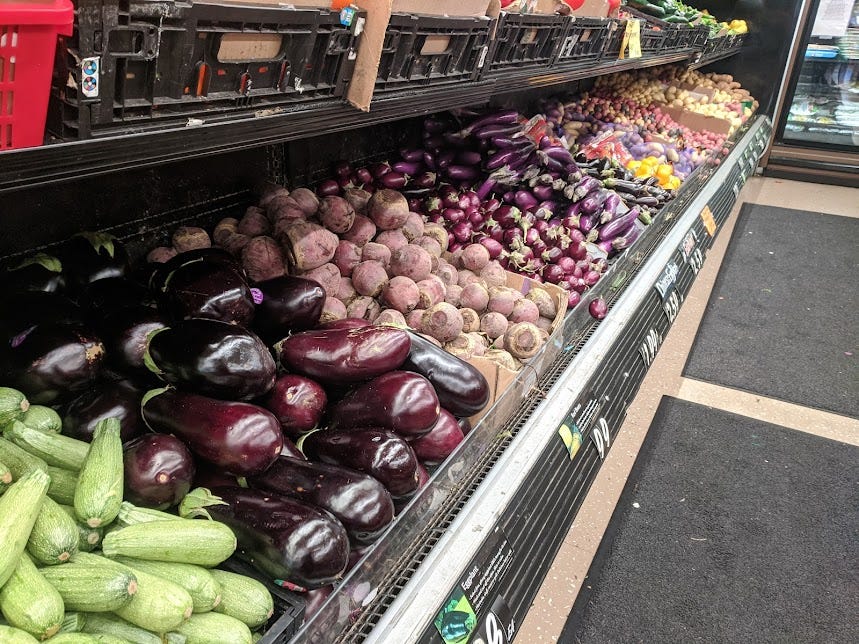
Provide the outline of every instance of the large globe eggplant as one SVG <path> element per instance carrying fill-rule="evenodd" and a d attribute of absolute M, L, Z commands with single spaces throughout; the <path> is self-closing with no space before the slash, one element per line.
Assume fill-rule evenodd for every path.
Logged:
<path fill-rule="evenodd" d="M 226 505 L 216 504 L 206 508 L 212 517 L 229 525 L 236 534 L 240 555 L 260 568 L 267 574 L 293 583 L 308 589 L 320 587 L 338 580 L 346 568 L 349 556 L 349 540 L 345 529 L 336 519 L 324 510 L 298 500 L 262 491 L 237 487 L 214 487 L 210 492 L 221 499 Z"/>
<path fill-rule="evenodd" d="M 325 383 L 352 383 L 368 380 L 399 367 L 408 355 L 410 344 L 408 332 L 390 327 L 367 327 L 352 329 L 331 329 L 300 332 L 285 339 L 280 345 L 280 362 L 288 370 L 302 374 Z"/>
<path fill-rule="evenodd" d="M 277 378 L 274 386 L 265 398 L 261 401 L 262 405 L 274 414 L 278 419 L 285 435 L 294 440 L 299 438 L 303 434 L 315 428 L 321 419 L 327 404 L 327 396 L 325 390 L 315 381 L 307 377 L 295 374 L 284 374 Z"/>
<path fill-rule="evenodd" d="M 145 303 L 152 304 L 148 290 L 137 282 L 127 277 L 113 277 L 102 279 L 89 283 L 85 288 L 78 300 L 87 310 L 90 318 L 97 322 L 105 315 L 115 311 L 127 308 L 135 308 Z"/>
<path fill-rule="evenodd" d="M 200 395 L 165 388 L 148 391 L 143 397 L 142 406 L 143 419 L 152 430 L 160 433 L 173 434 L 184 441 L 197 456 L 212 463 L 237 476 L 248 476 L 260 473 L 270 466 L 283 450 L 283 438 L 278 421 L 271 413 L 257 406 L 246 403 L 220 400 Z"/>
<path fill-rule="evenodd" d="M 112 366 L 121 372 L 138 378 L 157 381 L 154 375 L 146 366 L 144 360 L 149 334 L 166 326 L 163 316 L 155 309 L 141 305 L 136 307 L 123 309 L 107 313 L 99 326 L 106 348 L 108 360 Z"/>
<path fill-rule="evenodd" d="M 65 278 L 62 272 L 62 263 L 58 258 L 44 253 L 38 253 L 25 259 L 19 263 L 6 269 L 0 276 L 0 283 L 5 292 L 20 292 L 24 291 L 41 292 L 56 292 L 62 290 L 65 285 Z"/>
<path fill-rule="evenodd" d="M 195 465 L 192 455 L 182 441 L 170 435 L 150 433 L 135 439 L 124 447 L 124 468 L 125 494 L 127 499 L 136 505 L 162 509 L 178 504 L 190 490 L 195 476 Z"/>
<path fill-rule="evenodd" d="M 198 261 L 182 265 L 167 276 L 164 287 L 157 295 L 159 309 L 170 320 L 180 320 L 199 317 L 213 319 L 248 327 L 254 315 L 254 301 L 250 286 L 243 275 L 230 267 L 204 261 Z"/>
<path fill-rule="evenodd" d="M 418 488 L 418 460 L 408 442 L 389 430 L 372 428 L 341 430 L 325 430 L 311 433 L 302 439 L 300 447 L 308 458 L 317 461 L 350 468 L 367 473 L 381 482 L 395 498 L 412 494 Z"/>
<path fill-rule="evenodd" d="M 99 338 L 80 325 L 45 324 L 36 326 L 17 336 L 9 343 L 3 343 L 0 349 L 0 371 L 4 384 L 20 389 L 32 403 L 41 404 L 58 403 L 73 397 L 93 384 L 99 376 L 105 353 L 104 346 Z"/>
<path fill-rule="evenodd" d="M 239 260 L 227 251 L 216 247 L 210 247 L 191 250 L 179 253 L 164 263 L 146 265 L 152 267 L 151 271 L 147 271 L 149 287 L 155 294 L 163 290 L 170 275 L 182 266 L 193 263 L 204 263 L 215 266 L 227 267 L 245 276 L 244 271 Z"/>
<path fill-rule="evenodd" d="M 409 354 L 401 368 L 421 374 L 431 382 L 438 396 L 441 406 L 456 416 L 468 417 L 480 412 L 488 403 L 490 395 L 489 385 L 484 376 L 473 366 L 432 343 L 414 332 L 409 332 L 411 339 L 411 348 Z"/>
<path fill-rule="evenodd" d="M 143 392 L 127 381 L 117 381 L 103 384 L 87 391 L 71 402 L 65 410 L 63 422 L 63 433 L 74 438 L 91 442 L 97 423 L 107 418 L 115 418 L 119 420 L 122 443 L 126 443 L 147 431 L 140 414 L 140 403 Z"/>
<path fill-rule="evenodd" d="M 446 459 L 464 439 L 464 434 L 456 418 L 448 410 L 442 409 L 437 422 L 427 434 L 409 442 L 419 460 L 429 466 L 437 465 Z"/>
<path fill-rule="evenodd" d="M 254 328 L 262 337 L 271 342 L 284 338 L 288 333 L 314 328 L 318 323 L 326 297 L 324 289 L 315 281 L 295 276 L 285 275 L 257 283 L 255 287 L 260 291 L 261 299 L 256 306 L 253 324 Z"/>
<path fill-rule="evenodd" d="M 428 432 L 438 422 L 440 410 L 439 400 L 431 383 L 421 375 L 407 371 L 389 371 L 355 388 L 331 408 L 329 418 L 331 427 L 378 427 L 390 429 L 405 438 L 416 438 Z"/>
<path fill-rule="evenodd" d="M 124 246 L 112 235 L 105 233 L 82 232 L 69 239 L 58 250 L 69 285 L 79 289 L 92 282 L 106 278 L 123 276 L 129 271 L 129 259 Z"/>
<path fill-rule="evenodd" d="M 339 466 L 285 457 L 280 457 L 262 474 L 249 478 L 248 482 L 253 487 L 284 496 L 295 498 L 320 507 L 330 512 L 343 524 L 354 543 L 371 544 L 391 522 L 394 516 L 393 501 L 389 492 L 379 481 L 364 473 Z"/>
<path fill-rule="evenodd" d="M 171 326 L 150 335 L 145 358 L 147 366 L 168 384 L 213 397 L 237 400 L 251 400 L 268 392 L 275 383 L 276 365 L 269 349 L 255 334 L 241 327 L 214 320 L 200 318 L 176 322 Z"/>
<path fill-rule="evenodd" d="M 14 343 L 16 337 L 27 332 L 36 326 L 46 324 L 84 324 L 84 313 L 80 307 L 68 298 L 58 293 L 34 291 L 14 293 L 9 299 L 9 305 L 4 308 L 3 313 L 0 317 L 0 330 L 2 343 Z"/>

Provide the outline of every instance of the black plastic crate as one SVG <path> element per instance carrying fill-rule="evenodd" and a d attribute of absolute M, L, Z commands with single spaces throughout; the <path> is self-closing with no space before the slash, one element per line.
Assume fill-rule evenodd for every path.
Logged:
<path fill-rule="evenodd" d="M 565 36 L 570 20 L 566 17 L 558 15 L 524 14 L 502 12 L 498 20 L 496 31 L 491 44 L 488 62 L 484 71 L 484 77 L 516 70 L 529 70 L 534 71 L 550 68 L 565 40 Z"/>
<path fill-rule="evenodd" d="M 600 61 L 613 61 L 619 58 L 621 48 L 626 27 L 626 20 L 613 20 L 613 25 L 609 27 L 609 33 L 605 40 L 604 47 Z"/>
<path fill-rule="evenodd" d="M 454 18 L 395 13 L 391 16 L 385 35 L 377 78 L 374 90 L 374 96 L 393 91 L 445 84 L 476 81 L 488 55 L 490 30 L 493 23 L 489 18 L 465 17 Z"/>
<path fill-rule="evenodd" d="M 61 43 L 56 62 L 48 129 L 63 140 L 184 125 L 190 119 L 215 120 L 270 109 L 343 96 L 351 78 L 365 12 L 351 14 L 351 24 L 343 24 L 340 13 L 325 10 L 225 4 L 201 4 L 170 0 L 78 0 L 74 36 Z"/>
<path fill-rule="evenodd" d="M 667 43 L 667 31 L 647 21 L 641 21 L 640 36 L 641 50 L 643 55 L 657 55 L 663 52 Z"/>
<path fill-rule="evenodd" d="M 609 41 L 613 39 L 616 33 L 617 21 L 610 19 L 569 17 L 567 26 L 556 61 L 556 65 L 571 66 L 600 60 L 603 55 Z M 620 44 L 619 40 L 616 53 L 619 52 Z M 622 42 L 623 32 L 620 36 Z"/>

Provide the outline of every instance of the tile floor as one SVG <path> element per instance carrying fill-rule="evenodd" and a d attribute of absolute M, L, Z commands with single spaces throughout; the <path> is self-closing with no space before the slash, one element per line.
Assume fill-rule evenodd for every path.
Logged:
<path fill-rule="evenodd" d="M 516 641 L 531 644 L 557 642 L 597 549 L 662 396 L 672 396 L 859 446 L 859 420 L 682 377 L 682 371 L 704 311 L 741 206 L 743 202 L 806 210 L 859 218 L 859 190 L 855 189 L 768 178 L 751 178 L 743 190 L 739 201 L 708 254 L 705 264 L 629 410 L 626 420 L 535 599 L 516 636 Z"/>

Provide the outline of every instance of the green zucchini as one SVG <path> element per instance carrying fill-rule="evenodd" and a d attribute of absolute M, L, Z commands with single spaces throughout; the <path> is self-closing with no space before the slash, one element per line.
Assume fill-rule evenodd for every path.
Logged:
<path fill-rule="evenodd" d="M 173 582 L 144 572 L 138 569 L 129 567 L 138 579 L 138 591 L 126 605 L 115 611 L 115 613 L 132 624 L 153 632 L 162 633 L 174 630 L 193 613 L 193 601 L 187 591 Z"/>
<path fill-rule="evenodd" d="M 5 387 L 0 387 L 0 428 L 4 428 L 7 424 L 20 419 L 29 408 L 29 402 L 24 394 L 16 389 Z"/>
<path fill-rule="evenodd" d="M 136 594 L 138 585 L 136 576 L 129 570 L 110 566 L 92 566 L 80 561 L 74 561 L 61 566 L 55 566 L 42 569 L 42 573 L 47 581 L 61 596 L 67 609 L 85 612 L 105 612 L 117 610 L 126 604 Z"/>
<path fill-rule="evenodd" d="M 26 553 L 22 553 L 14 572 L 0 591 L 0 610 L 10 625 L 25 631 L 42 640 L 49 638 L 58 632 L 64 617 L 64 604 L 59 594 L 46 580 Z"/>
<path fill-rule="evenodd" d="M 186 644 L 187 640 L 186 636 L 178 632 L 170 632 L 163 635 L 163 637 L 165 644 Z"/>
<path fill-rule="evenodd" d="M 189 563 L 209 567 L 217 565 L 232 555 L 236 547 L 236 537 L 228 526 L 220 522 L 207 520 L 178 519 L 169 521 L 160 521 L 130 525 L 105 535 L 101 546 L 105 556 L 110 557 L 121 555 L 141 559 L 182 563 Z"/>
<path fill-rule="evenodd" d="M 74 520 L 66 514 L 62 507 L 48 496 L 42 502 L 42 506 L 32 529 L 27 545 L 27 551 L 38 562 L 43 565 L 52 565 L 64 563 L 78 551 L 78 529 Z"/>
<path fill-rule="evenodd" d="M 81 632 L 86 621 L 86 617 L 83 613 L 77 612 L 66 612 L 64 616 L 63 621 L 58 632 L 62 633 Z"/>
<path fill-rule="evenodd" d="M 116 561 L 142 571 L 174 582 L 189 592 L 193 602 L 194 613 L 209 612 L 221 602 L 220 586 L 215 580 L 210 571 L 202 567 L 190 564 L 149 561 L 124 557 L 117 557 Z"/>
<path fill-rule="evenodd" d="M 118 522 L 124 526 L 155 521 L 172 520 L 182 520 L 179 516 L 163 512 L 158 510 L 136 506 L 129 502 L 125 501 L 120 505 L 118 517 Z"/>
<path fill-rule="evenodd" d="M 41 459 L 18 446 L 12 442 L 0 437 L 0 460 L 8 467 L 12 474 L 13 479 L 18 479 L 30 472 L 36 469 L 47 471 L 47 464 Z"/>
<path fill-rule="evenodd" d="M 10 469 L 2 462 L 0 462 L 0 494 L 2 494 L 11 483 L 13 479 L 12 473 Z"/>
<path fill-rule="evenodd" d="M 274 612 L 273 598 L 268 590 L 261 582 L 246 576 L 217 569 L 209 571 L 221 587 L 221 603 L 213 609 L 217 612 L 228 615 L 241 621 L 251 628 L 255 628 L 266 623 Z"/>
<path fill-rule="evenodd" d="M 98 639 L 94 636 L 83 633 L 61 633 L 46 641 L 52 644 L 102 644 L 102 641 Z"/>
<path fill-rule="evenodd" d="M 44 471 L 36 470 L 25 475 L 13 483 L 0 498 L 0 571 L 0 588 L 4 585 L 14 572 L 23 553 L 31 531 L 40 511 L 48 486 L 48 476 Z"/>
<path fill-rule="evenodd" d="M 100 644 L 131 644 L 127 639 L 121 638 L 108 634 L 99 634 L 91 636 Z"/>
<path fill-rule="evenodd" d="M 68 505 L 61 505 L 62 510 L 73 519 L 76 526 L 78 537 L 78 552 L 90 552 L 96 549 L 101 542 L 103 535 L 103 528 L 91 528 L 78 522 L 74 508 Z"/>
<path fill-rule="evenodd" d="M 5 625 L 0 625 L 0 641 L 4 644 L 38 644 L 38 641 L 28 633 L 19 629 Z"/>
<path fill-rule="evenodd" d="M 72 506 L 74 502 L 74 496 L 78 481 L 78 476 L 76 472 L 51 466 L 47 466 L 47 471 L 51 479 L 47 495 L 58 503 L 63 505 Z"/>
<path fill-rule="evenodd" d="M 94 613 L 88 615 L 83 628 L 84 632 L 95 635 L 110 635 L 121 638 L 135 644 L 162 644 L 162 638 L 155 634 L 132 624 L 115 615 L 108 613 Z"/>
<path fill-rule="evenodd" d="M 252 636 L 250 630 L 246 624 L 228 615 L 217 613 L 202 613 L 193 615 L 175 630 L 186 636 L 186 644 L 214 644 L 220 642 L 228 642 L 232 644 L 252 644 Z"/>
<path fill-rule="evenodd" d="M 57 434 L 62 432 L 62 420 L 58 413 L 49 407 L 40 405 L 31 405 L 19 420 L 29 427 L 45 433 Z"/>
<path fill-rule="evenodd" d="M 110 524 L 116 517 L 122 502 L 124 477 L 122 443 L 120 435 L 120 421 L 114 417 L 98 421 L 88 453 L 80 471 L 74 499 L 74 507 L 79 520 L 91 527 L 99 527 Z"/>
<path fill-rule="evenodd" d="M 80 470 L 89 449 L 89 444 L 85 442 L 59 434 L 46 434 L 31 428 L 18 421 L 14 421 L 5 429 L 5 437 L 32 454 L 42 459 L 49 465 L 75 471 Z"/>

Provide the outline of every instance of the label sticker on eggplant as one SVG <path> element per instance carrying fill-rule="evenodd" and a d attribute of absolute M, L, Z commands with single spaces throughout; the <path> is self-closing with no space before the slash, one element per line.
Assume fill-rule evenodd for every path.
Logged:
<path fill-rule="evenodd" d="M 515 634 L 515 625 L 511 610 L 504 596 L 498 595 L 493 602 L 488 613 L 481 621 L 469 644 L 508 644 L 513 638 Z"/>
<path fill-rule="evenodd" d="M 679 267 L 674 261 L 669 261 L 656 281 L 654 287 L 659 294 L 663 302 L 666 301 L 674 289 L 679 271 Z"/>
<path fill-rule="evenodd" d="M 433 626 L 446 644 L 465 644 L 478 629 L 478 623 L 485 625 L 489 614 L 495 613 L 495 620 L 490 627 L 496 632 L 495 626 L 502 626 L 505 630 L 512 627 L 512 619 L 498 606 L 498 587 L 511 566 L 513 558 L 512 546 L 500 527 L 496 527 L 491 535 L 482 545 L 461 577 L 458 584 L 451 592 L 433 622 Z M 432 641 L 425 633 L 421 641 Z M 482 614 L 486 617 L 479 622 L 477 617 Z M 495 597 L 492 604 L 488 604 L 489 597 Z M 486 613 L 487 605 L 491 606 Z"/>

